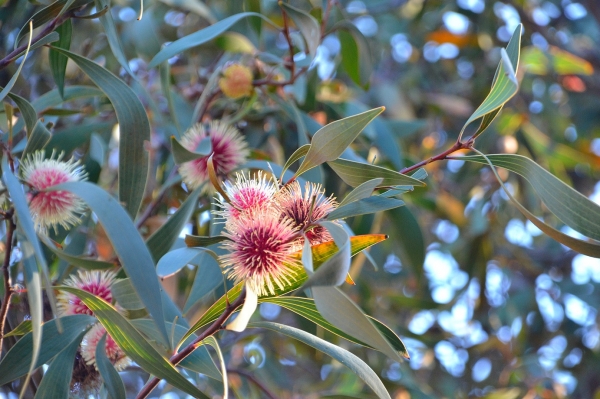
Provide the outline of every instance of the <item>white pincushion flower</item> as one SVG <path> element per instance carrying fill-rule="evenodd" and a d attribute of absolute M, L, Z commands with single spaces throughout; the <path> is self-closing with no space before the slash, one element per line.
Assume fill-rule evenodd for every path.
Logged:
<path fill-rule="evenodd" d="M 22 160 L 21 171 L 22 179 L 31 187 L 32 191 L 30 198 L 30 208 L 36 228 L 40 232 L 45 233 L 50 226 L 56 229 L 60 225 L 67 229 L 80 221 L 79 215 L 86 209 L 83 201 L 70 192 L 61 190 L 45 192 L 45 189 L 64 183 L 81 181 L 86 179 L 87 175 L 82 166 L 72 158 L 68 161 L 62 161 L 63 153 L 54 160 L 54 152 L 49 159 L 44 159 L 44 151 L 38 151 Z"/>

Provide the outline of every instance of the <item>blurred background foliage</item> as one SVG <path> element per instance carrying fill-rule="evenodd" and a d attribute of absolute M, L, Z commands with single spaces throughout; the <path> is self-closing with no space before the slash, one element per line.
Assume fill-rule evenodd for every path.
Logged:
<path fill-rule="evenodd" d="M 484 153 L 517 153 L 529 157 L 596 202 L 600 202 L 600 4 L 595 0 L 425 0 L 335 1 L 326 26 L 328 31 L 339 21 L 349 21 L 365 38 L 356 41 L 351 28 L 326 33 L 311 64 L 298 55 L 295 65 L 308 70 L 291 85 L 257 90 L 258 100 L 212 98 L 205 118 L 234 117 L 254 150 L 254 158 L 281 164 L 322 124 L 384 104 L 386 110 L 353 145 L 356 156 L 398 170 L 443 151 L 454 142 L 463 124 L 488 93 L 501 52 L 519 22 L 524 25 L 518 93 L 475 144 Z M 357 285 L 343 288 L 366 312 L 384 322 L 402 336 L 412 358 L 401 364 L 386 359 L 383 355 L 341 340 L 337 343 L 361 356 L 381 375 L 393 398 L 600 398 L 599 323 L 600 261 L 571 251 L 544 235 L 511 205 L 489 169 L 457 159 L 429 164 L 427 185 L 404 196 L 407 206 L 383 213 L 354 218 L 349 224 L 356 234 L 387 233 L 391 238 L 369 251 L 377 268 L 363 254 L 354 258 L 351 273 Z M 259 18 L 250 18 L 237 23 L 224 36 L 169 59 L 169 70 L 147 67 L 163 45 L 239 12 L 258 11 L 282 25 L 281 7 L 273 0 L 215 1 L 183 0 L 145 0 L 142 20 L 138 1 L 113 0 L 110 8 L 122 46 L 123 58 L 120 63 L 99 19 L 74 18 L 71 51 L 91 59 L 119 75 L 144 101 L 152 125 L 151 160 L 148 199 L 171 177 L 170 136 L 181 134 L 216 67 L 236 60 L 265 75 L 289 49 L 284 37 Z M 53 123 L 53 138 L 47 150 L 58 149 L 83 159 L 92 181 L 115 190 L 117 150 L 114 111 L 104 96 L 75 96 L 61 105 L 42 100 L 56 86 L 46 61 L 48 48 L 39 48 L 27 59 L 13 92 L 41 105 L 45 121 Z M 342 365 L 304 345 L 271 332 L 246 331 L 242 336 L 226 335 L 221 343 L 229 366 L 252 373 L 280 397 L 350 397 L 367 397 L 360 381 Z M 19 31 L 38 7 L 33 0 L 0 0 L 0 47 L 11 49 Z M 562 226 L 540 203 L 526 181 L 501 169 L 500 175 L 519 200 L 548 223 Z M 143 229 L 148 236 L 187 195 L 178 185 L 171 187 Z M 333 341 L 334 337 L 272 304 L 261 304 L 260 314 L 263 319 L 299 325 Z M 183 308 L 194 276 L 194 269 L 163 281 L 172 296 Z M 350 190 L 325 166 L 307 175 L 341 198 Z M 99 230 L 80 243 L 84 252 L 110 259 L 114 254 Z M 187 231 L 205 235 L 208 199 L 203 199 Z M 237 397 L 260 395 L 254 386 L 232 374 L 230 384 Z M 65 85 L 92 85 L 88 77 L 69 60 Z M 298 0 L 289 3 L 321 18 L 325 6 L 318 1 Z M 193 320 L 211 304 L 218 292 L 209 294 L 186 314 Z M 121 373 L 132 393 L 142 381 L 135 370 Z M 3 87 L 19 66 L 18 62 L 0 71 L 0 82 Z M 78 12 L 82 16 L 96 13 L 108 1 L 100 0 Z M 52 263 L 53 277 L 61 280 L 67 268 L 63 261 Z M 297 47 L 304 45 L 297 33 L 293 35 Z M 2 114 L 1 129 L 6 130 L 6 114 Z M 0 398 L 14 395 L 0 388 Z"/>

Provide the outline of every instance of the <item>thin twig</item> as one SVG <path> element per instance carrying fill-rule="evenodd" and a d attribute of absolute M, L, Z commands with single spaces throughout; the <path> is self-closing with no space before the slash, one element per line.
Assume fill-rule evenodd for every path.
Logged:
<path fill-rule="evenodd" d="M 49 24 L 45 26 L 43 30 L 33 39 L 31 43 L 32 46 L 39 41 L 44 37 L 51 33 L 55 28 L 63 23 L 71 17 L 71 12 L 67 12 L 62 15 L 52 20 Z M 0 69 L 2 69 L 9 65 L 12 62 L 19 57 L 20 53 L 24 52 L 27 48 L 29 44 L 23 44 L 8 54 L 0 60 Z"/>
<path fill-rule="evenodd" d="M 321 23 L 321 39 L 323 39 L 325 35 L 325 32 L 327 23 L 332 7 L 336 0 L 328 0 L 326 6 Z"/>
<path fill-rule="evenodd" d="M 289 48 L 290 56 L 289 54 L 290 60 L 290 64 L 288 68 L 292 77 L 295 75 L 295 63 L 294 58 L 293 43 L 290 34 L 288 23 L 288 17 L 286 13 L 284 7 L 281 8 L 283 19 L 283 34 L 288 44 Z"/>
<path fill-rule="evenodd" d="M 424 160 L 404 169 L 400 170 L 400 173 L 406 174 L 431 163 L 437 161 L 443 160 L 453 153 L 460 150 L 465 149 L 471 149 L 474 141 L 473 137 L 464 142 L 457 140 L 452 147 L 441 153 L 437 155 Z"/>
<path fill-rule="evenodd" d="M 135 224 L 138 229 L 144 225 L 144 224 L 152 215 L 157 209 L 165 196 L 167 191 L 166 187 L 159 193 L 157 197 L 152 200 L 150 204 L 146 207 L 142 215 L 136 220 Z M 177 171 L 177 167 L 174 167 L 170 172 L 166 180 L 167 181 L 174 177 Z"/>
<path fill-rule="evenodd" d="M 11 284 L 9 267 L 12 250 L 12 245 L 13 237 L 16 226 L 12 218 L 7 218 L 8 224 L 6 238 L 6 248 L 4 254 L 5 258 L 2 267 L 2 271 L 4 279 L 4 296 L 1 308 L 0 309 L 0 354 L 1 356 L 4 334 L 5 323 L 8 313 L 11 298 L 14 292 L 13 288 Z M 8 211 L 12 213 L 14 210 Z"/>
<path fill-rule="evenodd" d="M 180 363 L 185 358 L 191 354 L 197 347 L 201 345 L 202 341 L 208 337 L 213 335 L 222 329 L 224 324 L 234 311 L 243 304 L 246 296 L 246 292 L 244 289 L 240 294 L 236 300 L 226 307 L 225 311 L 201 334 L 190 344 L 180 352 L 173 355 L 169 360 L 174 366 Z M 136 397 L 136 399 L 142 399 L 147 397 L 160 381 L 160 378 L 155 377 L 148 381 Z"/>
<path fill-rule="evenodd" d="M 277 399 L 277 395 L 276 397 L 262 382 L 257 379 L 250 373 L 243 370 L 237 369 L 227 369 L 227 372 L 240 375 L 246 378 L 247 379 L 259 388 L 268 398 L 273 399 Z"/>

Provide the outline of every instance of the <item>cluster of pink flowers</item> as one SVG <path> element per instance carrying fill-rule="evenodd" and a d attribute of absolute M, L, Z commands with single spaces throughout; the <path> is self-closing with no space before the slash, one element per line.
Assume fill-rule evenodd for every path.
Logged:
<path fill-rule="evenodd" d="M 224 235 L 229 238 L 222 246 L 229 252 L 221 258 L 222 266 L 226 275 L 237 282 L 245 281 L 248 288 L 258 295 L 275 294 L 275 287 L 283 288 L 294 280 L 300 266 L 298 258 L 294 254 L 302 248 L 305 238 L 313 245 L 332 240 L 328 231 L 317 223 L 323 219 L 338 205 L 332 197 L 325 196 L 323 188 L 318 184 L 306 183 L 303 188 L 297 180 L 280 188 L 275 180 L 267 178 L 262 172 L 251 178 L 243 174 L 238 174 L 234 183 L 225 182 L 225 191 L 230 202 L 221 201 L 221 210 L 216 213 L 225 221 Z"/>
<path fill-rule="evenodd" d="M 82 341 L 80 350 L 81 356 L 87 365 L 96 367 L 96 348 L 98 343 L 103 336 L 107 334 L 105 345 L 105 353 L 114 366 L 116 370 L 120 371 L 132 363 L 130 360 L 106 331 L 104 327 L 98 323 L 93 326 L 84 336 Z M 74 287 L 88 292 L 110 303 L 114 300 L 111 289 L 112 285 L 115 281 L 115 273 L 110 271 L 79 271 L 77 275 L 73 275 L 64 282 L 64 285 Z M 58 307 L 58 316 L 82 314 L 93 315 L 92 310 L 87 307 L 76 295 L 62 290 L 57 296 Z"/>

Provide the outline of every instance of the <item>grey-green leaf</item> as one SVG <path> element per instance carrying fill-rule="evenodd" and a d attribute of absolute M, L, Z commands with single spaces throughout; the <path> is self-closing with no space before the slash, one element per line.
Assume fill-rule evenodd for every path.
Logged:
<path fill-rule="evenodd" d="M 194 151 L 191 151 L 186 148 L 182 146 L 176 138 L 172 136 L 171 141 L 172 153 L 176 164 L 180 164 L 198 159 L 206 156 L 212 153 L 212 144 L 210 138 L 206 138 L 202 140 Z"/>
<path fill-rule="evenodd" d="M 115 369 L 113 365 L 106 355 L 105 346 L 107 334 L 104 334 L 97 345 L 95 354 L 96 366 L 103 380 L 110 399 L 126 399 L 126 394 L 124 384 L 119 374 Z M 63 371 L 64 374 L 68 374 Z"/>
<path fill-rule="evenodd" d="M 74 61 L 107 96 L 113 105 L 119 124 L 120 133 L 119 146 L 119 200 L 123 202 L 131 218 L 135 217 L 141 204 L 145 190 L 149 166 L 148 161 L 148 154 L 145 148 L 145 142 L 150 140 L 150 127 L 144 106 L 130 87 L 106 69 L 90 60 L 66 50 L 55 48 L 56 50 L 66 55 Z"/>
<path fill-rule="evenodd" d="M 162 278 L 172 275 L 180 270 L 188 264 L 195 263 L 195 259 L 203 252 L 213 252 L 203 248 L 192 248 L 186 247 L 173 250 L 164 255 L 158 262 L 156 270 L 156 274 Z"/>
<path fill-rule="evenodd" d="M 52 187 L 55 190 L 65 190 L 71 192 L 84 200 L 96 215 L 103 226 L 118 256 L 138 295 L 153 318 L 164 337 L 168 337 L 164 322 L 163 306 L 160 293 L 162 288 L 157 278 L 152 257 L 131 219 L 123 208 L 110 194 L 93 184 L 86 182 L 71 182 Z"/>
<path fill-rule="evenodd" d="M 315 133 L 311 142 L 311 146 L 302 163 L 296 173 L 296 176 L 300 175 L 308 170 L 327 162 L 333 161 L 337 159 L 372 120 L 384 111 L 384 107 L 379 107 L 362 113 L 333 122 L 325 126 Z"/>
<path fill-rule="evenodd" d="M 425 186 L 425 183 L 412 177 L 397 172 L 386 168 L 374 165 L 351 161 L 344 159 L 338 159 L 327 163 L 345 183 L 353 187 L 356 187 L 367 181 L 378 178 L 383 178 L 382 183 L 377 187 L 399 186 L 397 185 Z"/>
<path fill-rule="evenodd" d="M 59 353 L 54 359 L 46 371 L 34 399 L 63 399 L 69 397 L 70 389 L 70 384 L 72 375 L 71 371 L 73 367 L 74 359 L 85 332 L 80 332 L 78 336 Z"/>
<path fill-rule="evenodd" d="M 338 208 L 343 206 L 362 199 L 370 197 L 375 189 L 383 183 L 383 178 L 376 178 L 367 181 L 361 184 L 344 197 L 345 198 L 340 202 Z"/>
<path fill-rule="evenodd" d="M 316 54 L 317 48 L 319 45 L 321 37 L 320 26 L 317 20 L 311 15 L 302 10 L 301 10 L 290 5 L 288 3 L 280 2 L 280 5 L 294 22 L 302 34 L 306 42 L 307 48 L 312 59 Z"/>
<path fill-rule="evenodd" d="M 64 89 L 65 75 L 68 58 L 64 55 L 52 49 L 51 49 L 49 53 L 50 68 L 59 93 L 61 97 L 64 97 Z M 59 41 L 54 46 L 67 50 L 71 49 L 70 48 L 72 33 L 72 23 L 70 19 L 67 20 L 55 30 L 60 36 Z"/>
<path fill-rule="evenodd" d="M 181 38 L 170 44 L 161 50 L 151 61 L 147 67 L 153 68 L 172 57 L 194 47 L 199 46 L 207 42 L 212 40 L 226 31 L 241 20 L 250 17 L 259 17 L 274 25 L 271 21 L 262 14 L 251 12 L 245 12 L 230 16 L 208 27 Z"/>
<path fill-rule="evenodd" d="M 218 286 L 222 284 L 223 280 L 223 275 L 220 267 L 215 258 L 205 253 L 201 253 L 196 259 L 197 271 L 184 308 L 182 313 L 186 314 L 190 309 L 193 306 L 207 294 Z"/>
<path fill-rule="evenodd" d="M 379 398 L 386 399 L 391 399 L 385 387 L 375 372 L 362 360 L 355 355 L 341 348 L 311 334 L 295 328 L 277 323 L 267 322 L 256 322 L 248 324 L 250 328 L 266 328 L 281 333 L 304 343 L 332 357 L 349 368 L 375 392 Z"/>
<path fill-rule="evenodd" d="M 50 140 L 52 135 L 42 122 L 41 120 L 38 120 L 34 127 L 33 131 L 29 137 L 26 145 L 23 151 L 23 157 L 27 157 L 29 155 L 34 153 L 35 151 L 43 149 Z"/>
<path fill-rule="evenodd" d="M 21 126 L 19 122 L 23 121 L 26 127 L 27 137 L 30 136 L 37 121 L 37 115 L 36 111 L 32 105 L 24 98 L 12 93 L 7 94 L 16 104 L 19 109 L 21 115 L 21 119 L 15 126 L 15 131 L 19 131 Z"/>
<path fill-rule="evenodd" d="M 321 315 L 334 326 L 375 348 L 385 354 L 391 359 L 398 361 L 402 361 L 403 357 L 389 342 L 355 303 L 336 287 L 312 287 L 312 293 L 316 307 Z"/>
<path fill-rule="evenodd" d="M 111 51 L 123 68 L 132 76 L 134 76 L 130 68 L 127 60 L 123 51 L 121 43 L 119 39 L 119 35 L 116 29 L 115 24 L 110 11 L 110 0 L 94 0 L 97 10 L 101 10 L 108 7 L 108 12 L 102 14 L 99 18 L 100 21 L 103 26 Z"/>
<path fill-rule="evenodd" d="M 369 214 L 392 209 L 405 205 L 404 201 L 392 198 L 388 198 L 383 196 L 374 196 L 361 199 L 340 207 L 336 209 L 327 216 L 327 220 L 334 220 L 347 218 L 365 214 Z"/>
<path fill-rule="evenodd" d="M 59 318 L 64 331 L 60 334 L 57 328 L 57 319 L 51 320 L 43 324 L 42 329 L 42 338 L 39 355 L 34 367 L 36 368 L 47 362 L 79 336 L 80 333 L 90 324 L 94 322 L 94 317 L 86 315 L 72 315 Z M 0 386 L 4 385 L 24 375 L 28 372 L 32 357 L 32 333 L 30 332 L 23 336 L 6 354 L 0 363 Z"/>
<path fill-rule="evenodd" d="M 323 286 L 336 286 L 342 284 L 345 280 L 350 267 L 351 251 L 350 237 L 343 227 L 336 223 L 328 221 L 323 221 L 320 224 L 327 229 L 333 238 L 338 250 L 333 256 L 326 261 L 313 273 L 307 268 L 309 273 L 309 277 L 302 287 L 304 289 L 312 287 Z M 312 262 L 311 260 L 309 267 L 312 268 Z"/>

